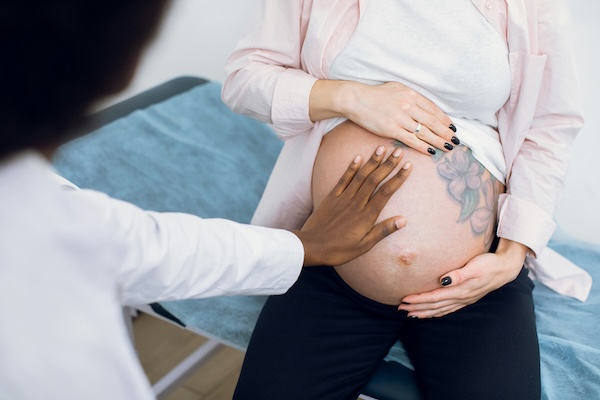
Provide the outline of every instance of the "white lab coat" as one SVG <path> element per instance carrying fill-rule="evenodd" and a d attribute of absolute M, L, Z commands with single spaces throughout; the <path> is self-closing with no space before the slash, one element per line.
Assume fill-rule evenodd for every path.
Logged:
<path fill-rule="evenodd" d="M 132 205 L 93 191 L 64 190 L 50 176 L 48 162 L 37 153 L 27 152 L 0 163 L 0 399 L 112 399 L 149 399 L 154 397 L 131 344 L 122 316 L 122 306 L 185 298 L 245 294 L 272 294 L 285 292 L 296 280 L 301 269 L 304 255 L 301 242 L 290 232 L 243 225 L 224 220 L 204 219 L 185 214 L 146 212 Z"/>

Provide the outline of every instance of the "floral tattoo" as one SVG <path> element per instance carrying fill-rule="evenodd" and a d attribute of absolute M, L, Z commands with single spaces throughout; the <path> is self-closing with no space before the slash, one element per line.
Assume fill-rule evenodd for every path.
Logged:
<path fill-rule="evenodd" d="M 457 148 L 451 153 L 438 152 L 431 158 L 438 164 L 437 169 L 439 175 L 449 183 L 447 189 L 451 198 L 461 204 L 461 211 L 457 222 L 470 222 L 472 233 L 477 236 L 484 235 L 485 245 L 489 245 L 493 237 L 493 231 L 495 227 L 496 205 L 496 200 L 499 194 L 499 190 L 496 179 L 490 173 L 488 178 L 483 180 L 485 168 L 474 158 L 470 149 L 466 148 Z M 404 147 L 405 145 L 398 141 L 394 141 L 394 147 Z M 483 197 L 483 205 L 480 204 Z"/>
<path fill-rule="evenodd" d="M 480 191 L 482 184 L 481 176 L 482 170 L 481 165 L 467 155 L 467 153 L 459 150 L 452 153 L 452 158 L 446 158 L 437 168 L 439 175 L 449 181 L 448 190 L 450 195 L 462 205 L 460 217 L 458 221 L 463 222 L 472 215 L 479 202 Z"/>
<path fill-rule="evenodd" d="M 481 165 L 473 156 L 471 151 L 468 147 L 465 151 L 458 149 L 438 165 L 437 169 L 440 176 L 449 182 L 448 191 L 452 198 L 461 204 L 461 212 L 458 222 L 465 222 L 469 220 L 473 233 L 478 236 L 484 234 L 485 240 L 485 245 L 489 245 L 495 225 L 496 204 L 495 200 L 497 196 L 495 178 L 490 174 L 489 179 L 483 181 L 482 177 L 484 169 Z M 484 200 L 484 204 L 479 206 L 481 196 Z"/>

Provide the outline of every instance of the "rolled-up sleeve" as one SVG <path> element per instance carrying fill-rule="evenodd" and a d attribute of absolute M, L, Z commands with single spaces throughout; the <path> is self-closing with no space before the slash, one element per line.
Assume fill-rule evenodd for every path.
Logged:
<path fill-rule="evenodd" d="M 266 123 L 272 124 L 277 134 L 284 140 L 311 129 L 314 125 L 309 116 L 309 99 L 312 88 L 317 79 L 302 70 L 301 59 L 301 51 L 308 22 L 308 17 L 311 1 L 292 1 L 264 0 L 251 20 L 246 33 L 241 38 L 226 64 L 226 76 L 223 84 L 222 99 L 234 111 L 251 116 Z"/>
<path fill-rule="evenodd" d="M 534 256 L 540 253 L 546 246 L 556 228 L 556 224 L 548 212 L 526 200 L 521 199 L 515 196 L 510 196 L 504 194 L 500 196 L 499 207 L 499 219 L 497 235 L 502 238 L 508 239 L 526 245 L 532 251 Z"/>

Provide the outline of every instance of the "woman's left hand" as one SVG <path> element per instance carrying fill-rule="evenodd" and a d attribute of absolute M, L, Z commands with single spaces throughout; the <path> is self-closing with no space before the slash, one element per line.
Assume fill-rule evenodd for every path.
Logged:
<path fill-rule="evenodd" d="M 409 317 L 424 318 L 440 317 L 451 313 L 476 302 L 490 292 L 497 289 L 514 280 L 521 270 L 528 248 L 519 243 L 504 239 L 500 239 L 499 246 L 495 253 L 486 253 L 475 257 L 463 267 L 445 274 L 440 280 L 440 288 L 425 293 L 409 295 L 402 299 L 402 304 L 397 309 L 407 311 Z"/>

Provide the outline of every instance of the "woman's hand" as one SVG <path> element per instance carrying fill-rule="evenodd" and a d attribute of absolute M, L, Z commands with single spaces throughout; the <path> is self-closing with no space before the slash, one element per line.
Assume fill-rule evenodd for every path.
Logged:
<path fill-rule="evenodd" d="M 475 257 L 463 267 L 445 274 L 440 280 L 440 288 L 425 293 L 406 296 L 402 301 L 399 310 L 407 311 L 409 317 L 423 318 L 440 317 L 451 313 L 476 302 L 490 292 L 497 289 L 514 280 L 521 270 L 528 248 L 521 244 L 500 238 L 499 246 L 495 253 L 486 253 Z"/>
<path fill-rule="evenodd" d="M 389 177 L 402 160 L 402 149 L 397 149 L 383 162 L 386 151 L 383 146 L 379 146 L 368 161 L 361 167 L 362 158 L 357 156 L 336 185 L 309 218 L 300 231 L 293 231 L 303 243 L 305 250 L 304 266 L 319 265 L 341 265 L 367 252 L 378 242 L 392 233 L 405 226 L 406 220 L 402 217 L 392 217 L 374 225 L 383 208 L 390 198 L 406 180 L 411 170 L 411 165 L 408 161 L 395 175 Z M 378 187 L 389 176 L 388 181 Z"/>
<path fill-rule="evenodd" d="M 315 83 L 311 92 L 309 104 L 309 114 L 313 121 L 336 117 L 343 116 L 373 133 L 383 137 L 396 139 L 408 146 L 425 154 L 435 154 L 436 148 L 443 151 L 452 150 L 454 145 L 461 144 L 454 134 L 456 130 L 450 118 L 436 105 L 418 92 L 398 82 L 390 82 L 379 85 L 372 86 L 355 82 L 343 81 L 320 80 Z"/>

